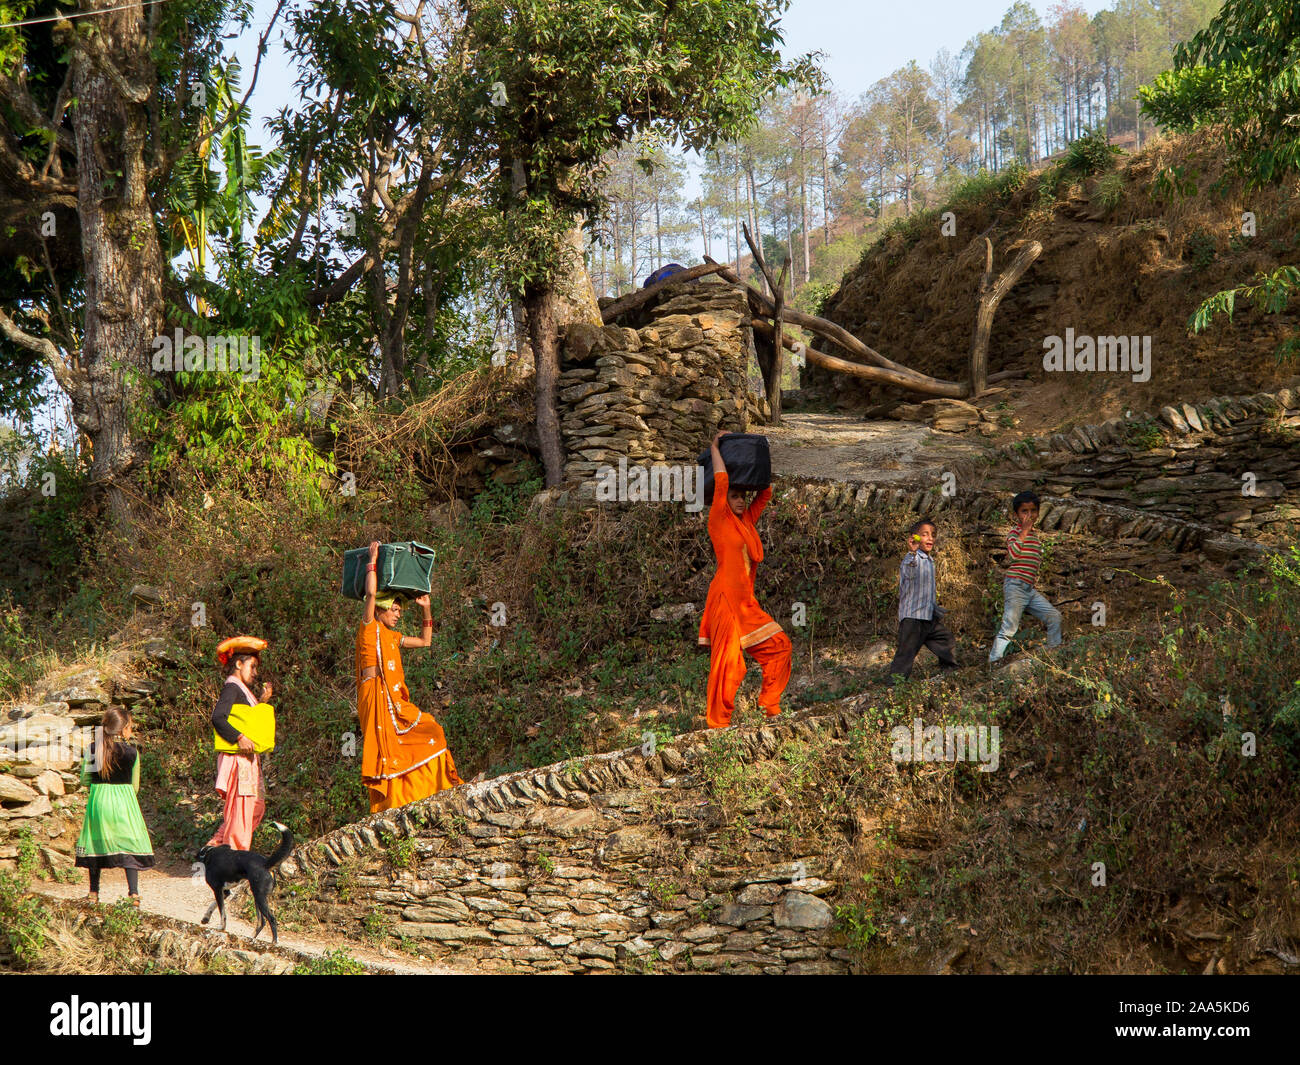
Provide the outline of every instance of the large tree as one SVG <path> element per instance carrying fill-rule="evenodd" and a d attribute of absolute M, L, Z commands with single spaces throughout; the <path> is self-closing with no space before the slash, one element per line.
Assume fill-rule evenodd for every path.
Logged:
<path fill-rule="evenodd" d="M 537 424 L 548 486 L 561 482 L 563 461 L 555 399 L 558 359 L 557 334 L 565 300 L 580 301 L 591 286 L 581 267 L 581 244 L 572 238 L 575 223 L 603 207 L 593 169 L 607 153 L 648 130 L 690 149 L 702 149 L 743 130 L 763 96 L 794 73 L 781 61 L 779 20 L 788 0 L 622 0 L 463 0 L 467 62 L 460 95 L 463 144 L 492 144 L 497 161 L 496 196 L 512 237 L 513 257 L 506 267 L 522 297 L 536 368 Z"/>
<path fill-rule="evenodd" d="M 0 34 L 0 157 L 11 248 L 4 270 L 20 269 L 27 283 L 11 286 L 0 301 L 0 329 L 11 361 L 19 351 L 37 357 L 70 399 L 74 422 L 90 441 L 90 480 L 106 491 L 113 518 L 125 525 L 132 514 L 126 482 L 148 451 L 134 426 L 133 411 L 145 400 L 154 339 L 165 331 L 164 265 L 157 222 L 178 159 L 197 145 L 193 131 L 203 127 L 205 93 L 219 48 L 219 31 L 234 3 L 180 2 L 163 7 L 127 0 L 86 0 L 78 12 L 58 21 L 54 4 L 21 5 L 31 19 Z"/>

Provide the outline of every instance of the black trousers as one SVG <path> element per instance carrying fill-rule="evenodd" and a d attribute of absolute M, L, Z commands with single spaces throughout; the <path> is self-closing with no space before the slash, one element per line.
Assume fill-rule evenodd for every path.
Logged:
<path fill-rule="evenodd" d="M 138 870 L 134 868 L 124 868 L 129 894 L 134 895 L 139 894 L 138 883 Z M 88 870 L 90 885 L 90 892 L 99 893 L 101 868 L 91 866 Z"/>
<path fill-rule="evenodd" d="M 889 676 L 901 675 L 905 679 L 909 678 L 914 661 L 922 646 L 928 647 L 937 657 L 943 671 L 958 668 L 954 655 L 955 636 L 943 625 L 941 620 L 902 619 L 899 624 L 898 649 L 888 671 Z"/>

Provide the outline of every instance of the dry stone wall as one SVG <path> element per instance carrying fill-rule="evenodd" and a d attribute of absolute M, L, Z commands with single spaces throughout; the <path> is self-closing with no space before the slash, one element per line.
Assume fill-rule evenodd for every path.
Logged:
<path fill-rule="evenodd" d="M 381 812 L 304 846 L 282 867 L 288 884 L 314 885 L 318 915 L 348 936 L 360 936 L 365 921 L 385 923 L 436 958 L 450 957 L 487 970 L 590 972 L 646 970 L 751 973 L 846 973 L 850 956 L 833 922 L 838 873 L 819 855 L 800 853 L 774 815 L 749 809 L 741 826 L 717 803 L 706 784 L 706 767 L 719 734 L 690 733 L 657 746 L 580 759 L 456 789 L 394 811 Z M 845 710 L 726 732 L 730 758 L 750 766 L 776 757 L 784 741 L 823 732 L 843 736 L 858 716 Z"/>
<path fill-rule="evenodd" d="M 703 281 L 667 286 L 656 301 L 603 328 L 580 323 L 569 328 L 562 349 L 557 402 L 566 457 L 566 480 L 590 480 L 602 465 L 676 463 L 694 459 L 718 430 L 745 431 L 760 407 L 746 379 L 754 342 L 743 292 L 719 281 Z"/>
<path fill-rule="evenodd" d="M 997 479 L 1036 479 L 1046 492 L 1079 506 L 1098 503 L 1122 505 L 1168 524 L 1171 519 L 1194 523 L 1220 534 L 1225 531 L 1270 542 L 1294 538 L 1300 502 L 1300 390 L 1287 388 L 1245 397 L 1218 397 L 1196 405 L 1166 406 L 1155 416 L 1089 425 L 1002 449 L 1002 455 L 1018 469 L 994 474 Z"/>

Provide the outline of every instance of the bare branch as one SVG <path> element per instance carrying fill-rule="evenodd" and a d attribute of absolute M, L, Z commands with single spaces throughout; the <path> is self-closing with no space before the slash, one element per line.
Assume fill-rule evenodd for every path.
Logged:
<path fill-rule="evenodd" d="M 888 359 L 834 323 L 792 308 L 784 308 L 783 313 L 785 320 L 835 343 L 840 347 L 874 365 L 926 381 L 935 380 Z M 742 285 L 757 300 L 763 314 L 769 318 L 775 316 L 775 303 L 752 286 L 745 283 L 734 271 L 724 267 L 718 274 L 733 284 Z M 710 257 L 705 256 L 706 261 L 715 262 Z"/>
<path fill-rule="evenodd" d="M 1043 251 L 1041 243 L 1033 241 L 1023 247 L 1011 264 L 994 284 L 992 279 L 993 261 L 992 242 L 985 238 L 986 247 L 985 270 L 981 280 L 976 320 L 969 357 L 970 394 L 975 397 L 984 391 L 988 383 L 988 348 L 994 316 L 1000 302 Z"/>
<path fill-rule="evenodd" d="M 70 398 L 79 399 L 87 392 L 87 385 L 81 373 L 67 362 L 54 344 L 47 338 L 33 336 L 20 328 L 4 309 L 0 307 L 0 331 L 8 340 L 38 355 L 46 361 L 57 381 Z"/>

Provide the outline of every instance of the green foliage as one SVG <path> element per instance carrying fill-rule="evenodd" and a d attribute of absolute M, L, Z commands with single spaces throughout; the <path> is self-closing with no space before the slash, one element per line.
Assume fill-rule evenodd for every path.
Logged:
<path fill-rule="evenodd" d="M 1068 145 L 1061 164 L 1066 174 L 1076 178 L 1080 178 L 1104 174 L 1114 169 L 1116 158 L 1122 152 L 1119 148 L 1110 144 L 1104 126 L 1098 126 L 1087 131 Z"/>
<path fill-rule="evenodd" d="M 800 288 L 791 304 L 798 309 L 814 315 L 820 315 L 826 303 L 838 288 L 838 283 L 815 281 L 811 281 Z"/>
<path fill-rule="evenodd" d="M 414 837 L 397 837 L 389 833 L 384 833 L 381 839 L 385 849 L 385 857 L 390 868 L 397 870 L 413 868 L 417 854 Z"/>
<path fill-rule="evenodd" d="M 1288 309 L 1300 290 L 1300 268 L 1293 266 L 1282 266 L 1270 272 L 1266 271 L 1258 273 L 1252 282 L 1215 293 L 1201 303 L 1188 323 L 1188 328 L 1196 333 L 1204 332 L 1221 313 L 1231 322 L 1239 299 L 1265 314 L 1280 314 Z M 1300 337 L 1293 336 L 1284 341 L 1275 352 L 1275 357 L 1280 364 L 1294 358 L 1300 353 Z"/>
<path fill-rule="evenodd" d="M 5 453 L 0 456 L 0 467 L 9 473 L 8 497 L 11 505 L 19 509 L 43 564 L 42 584 L 47 591 L 62 592 L 73 579 L 81 573 L 91 538 L 92 520 L 88 471 L 72 451 L 58 448 L 40 449 L 33 438 L 24 434 L 14 434 L 5 440 Z M 21 596 L 31 591 L 23 573 L 6 574 L 6 581 Z"/>
<path fill-rule="evenodd" d="M 1098 179 L 1095 190 L 1096 200 L 1105 211 L 1113 211 L 1123 199 L 1127 185 L 1122 175 L 1116 173 L 1104 174 Z"/>
<path fill-rule="evenodd" d="M 1164 445 L 1165 437 L 1159 422 L 1147 414 L 1124 423 L 1124 440 L 1128 447 L 1138 450 L 1151 450 Z"/>
<path fill-rule="evenodd" d="M 19 967 L 29 967 L 36 961 L 45 945 L 48 935 L 49 914 L 36 895 L 29 892 L 28 887 L 39 861 L 39 850 L 32 836 L 30 828 L 23 828 L 18 836 L 19 854 L 16 870 L 0 872 L 0 937 L 16 960 Z"/>
<path fill-rule="evenodd" d="M 126 896 L 118 899 L 104 915 L 104 931 L 108 936 L 119 939 L 126 939 L 137 934 L 142 926 L 141 913 Z"/>
<path fill-rule="evenodd" d="M 711 735 L 708 749 L 700 759 L 700 770 L 712 794 L 720 804 L 732 810 L 750 808 L 768 792 L 760 770 L 746 756 L 746 750 L 739 736 L 730 732 L 720 731 L 718 735 Z"/>
<path fill-rule="evenodd" d="M 352 958 L 346 950 L 339 948 L 300 964 L 294 968 L 291 975 L 361 975 L 367 972 L 364 964 Z"/>
<path fill-rule="evenodd" d="M 1256 187 L 1300 170 L 1300 130 L 1293 118 L 1300 109 L 1300 69 L 1294 43 L 1300 36 L 1300 7 L 1271 0 L 1227 0 L 1208 26 L 1174 51 L 1174 67 L 1138 91 L 1144 111 L 1162 125 L 1181 132 L 1209 124 L 1221 124 L 1231 164 Z"/>
<path fill-rule="evenodd" d="M 504 266 L 512 289 L 549 285 L 564 267 L 562 236 L 577 214 L 598 215 L 603 203 L 594 168 L 606 154 L 646 133 L 699 150 L 744 130 L 767 92 L 797 79 L 814 81 L 811 61 L 782 64 L 778 20 L 784 1 L 726 0 L 664 6 L 656 0 L 633 0 L 612 6 L 599 0 L 576 0 L 559 6 L 544 0 L 485 0 L 467 7 L 464 37 L 468 60 L 449 93 L 460 143 L 492 146 L 491 157 L 518 161 L 518 169 L 501 166 L 496 201 L 508 218 L 508 247 L 519 249 Z M 514 185 L 516 171 L 523 177 L 523 196 Z"/>
<path fill-rule="evenodd" d="M 394 927 L 395 923 L 390 915 L 378 906 L 373 906 L 368 911 L 362 922 L 363 936 L 372 943 L 379 943 L 394 934 Z"/>
<path fill-rule="evenodd" d="M 863 897 L 858 900 L 837 905 L 835 910 L 837 922 L 844 933 L 850 947 L 859 951 L 866 950 L 881 933 L 881 927 L 876 923 L 883 918 L 880 912 L 879 890 L 870 872 L 861 876 L 862 886 L 855 889 L 855 893 Z"/>
<path fill-rule="evenodd" d="M 1151 196 L 1156 202 L 1167 203 L 1176 198 L 1187 198 L 1197 195 L 1196 172 L 1186 163 L 1162 168 L 1154 177 L 1151 188 Z"/>
<path fill-rule="evenodd" d="M 1045 169 L 1040 177 L 1038 189 L 1040 203 L 1049 204 L 1057 198 L 1063 184 L 1110 172 L 1114 169 L 1116 156 L 1120 154 L 1120 149 L 1110 144 L 1104 128 L 1099 126 L 1086 132 L 1068 145 L 1063 157 L 1051 166 Z"/>
<path fill-rule="evenodd" d="M 993 172 L 983 168 L 975 174 L 962 181 L 949 195 L 947 206 L 951 209 L 960 211 L 989 206 L 1000 206 L 1008 202 L 1027 182 L 1029 171 L 1023 162 L 1016 160 L 1001 171 Z"/>
<path fill-rule="evenodd" d="M 1186 254 L 1194 270 L 1204 270 L 1213 262 L 1217 255 L 1217 243 L 1213 235 L 1202 228 L 1198 228 L 1188 237 L 1185 248 Z"/>
<path fill-rule="evenodd" d="M 269 280 L 253 269 L 226 260 L 217 282 L 195 282 L 208 299 L 209 314 L 204 318 L 177 311 L 187 337 L 196 337 L 216 354 L 218 344 L 237 342 L 239 370 L 195 369 L 149 375 L 144 380 L 161 402 L 141 406 L 137 412 L 138 430 L 154 443 L 151 468 L 157 477 L 176 467 L 182 454 L 189 473 L 216 478 L 259 471 L 278 473 L 309 487 L 320 473 L 333 473 L 333 460 L 314 446 L 313 434 L 335 428 L 316 413 L 349 381 L 364 373 L 362 360 L 336 344 L 328 323 L 322 323 L 303 298 L 302 279 L 289 272 Z"/>

